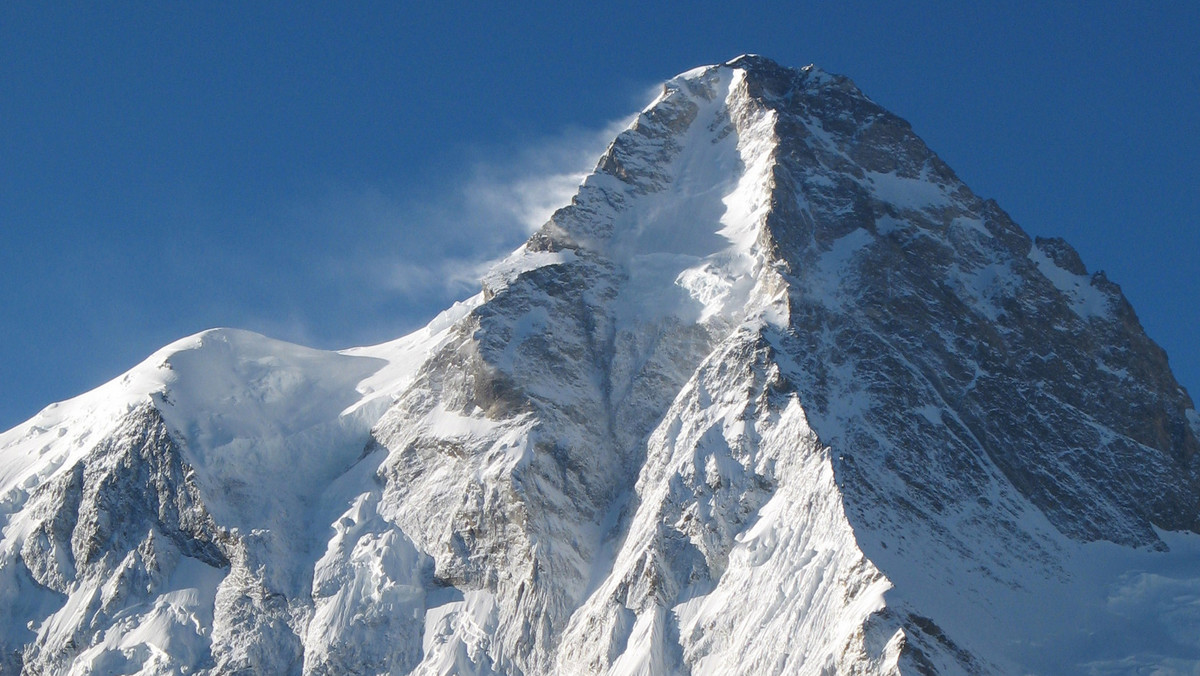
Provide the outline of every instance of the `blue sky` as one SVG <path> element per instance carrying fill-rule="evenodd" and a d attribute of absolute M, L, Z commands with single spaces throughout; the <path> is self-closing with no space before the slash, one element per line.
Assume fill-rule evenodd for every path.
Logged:
<path fill-rule="evenodd" d="M 472 271 L 515 245 L 599 154 L 614 125 L 645 104 L 656 83 L 690 68 L 754 51 L 793 67 L 811 63 L 852 77 L 869 96 L 906 119 L 978 194 L 994 198 L 1031 234 L 1066 237 L 1089 265 L 1122 285 L 1150 335 L 1166 349 L 1179 380 L 1200 395 L 1200 216 L 1200 3 L 904 3 L 698 2 L 644 6 L 639 3 L 332 3 L 11 3 L 0 3 L 0 429 L 8 428 L 44 406 L 100 385 L 175 338 L 214 326 L 236 326 L 326 349 L 387 340 L 420 326 L 439 309 L 472 292 Z"/>

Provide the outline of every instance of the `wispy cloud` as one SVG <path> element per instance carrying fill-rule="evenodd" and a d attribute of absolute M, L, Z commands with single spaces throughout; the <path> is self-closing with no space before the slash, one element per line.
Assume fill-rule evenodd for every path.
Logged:
<path fill-rule="evenodd" d="M 484 161 L 476 164 L 472 178 L 463 188 L 463 195 L 467 200 L 471 211 L 503 220 L 525 238 L 545 223 L 556 209 L 567 203 L 610 141 L 633 121 L 631 116 L 595 130 L 572 130 L 538 142 L 504 161 Z"/>
<path fill-rule="evenodd" d="M 555 210 L 566 205 L 613 137 L 629 124 L 633 116 L 598 128 L 569 130 L 514 148 L 482 149 L 469 159 L 455 180 L 431 186 L 330 186 L 319 196 L 286 210 L 283 217 L 293 224 L 298 240 L 305 243 L 294 251 L 295 264 L 306 266 L 311 276 L 324 280 L 320 292 L 336 310 L 308 326 L 289 324 L 281 337 L 321 343 L 394 338 L 395 331 L 420 325 L 433 313 L 478 290 L 479 280 L 493 263 L 507 255 L 547 221 Z M 278 289 L 282 295 L 306 295 L 297 305 L 310 306 L 312 289 Z M 351 332 L 318 325 L 321 321 L 359 324 Z"/>
<path fill-rule="evenodd" d="M 521 149 L 475 160 L 459 183 L 420 198 L 390 195 L 377 187 L 339 195 L 326 206 L 327 218 L 337 217 L 360 232 L 382 233 L 375 244 L 383 244 L 368 253 L 367 281 L 380 291 L 414 299 L 461 297 L 476 287 L 481 276 L 495 261 L 507 255 L 547 221 L 556 209 L 568 204 L 583 178 L 589 173 L 611 139 L 631 122 L 631 117 L 592 130 L 571 130 L 537 141 Z M 346 274 L 347 266 L 363 262 L 357 256 L 354 261 L 337 261 L 334 266 L 338 275 Z"/>

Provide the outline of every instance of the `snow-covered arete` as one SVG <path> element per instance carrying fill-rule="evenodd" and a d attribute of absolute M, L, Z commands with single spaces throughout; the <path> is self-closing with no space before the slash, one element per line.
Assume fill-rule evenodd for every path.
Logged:
<path fill-rule="evenodd" d="M 226 328 L 181 339 L 104 387 L 51 407 L 0 437 L 0 673 L 557 674 L 1193 673 L 1200 664 L 1200 491 L 1196 412 L 1115 284 L 1088 271 L 1062 240 L 1031 240 L 994 203 L 977 198 L 899 119 L 871 102 L 846 78 L 747 56 L 680 75 L 616 138 L 567 207 L 483 278 L 481 291 L 409 336 L 377 346 L 325 353 Z"/>

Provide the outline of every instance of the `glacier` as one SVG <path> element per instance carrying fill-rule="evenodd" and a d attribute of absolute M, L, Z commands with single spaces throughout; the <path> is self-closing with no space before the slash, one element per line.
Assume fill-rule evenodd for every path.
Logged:
<path fill-rule="evenodd" d="M 1200 662 L 1200 415 L 1115 283 L 1089 271 L 1066 241 L 1029 237 L 996 203 L 976 196 L 900 119 L 874 103 L 845 77 L 748 55 L 680 74 L 616 137 L 570 201 L 524 244 L 483 276 L 479 293 L 395 342 L 338 351 L 316 350 L 233 329 L 214 329 L 172 343 L 109 384 L 48 408 L 0 437 L 0 674 L 1063 674 L 1196 673 Z"/>

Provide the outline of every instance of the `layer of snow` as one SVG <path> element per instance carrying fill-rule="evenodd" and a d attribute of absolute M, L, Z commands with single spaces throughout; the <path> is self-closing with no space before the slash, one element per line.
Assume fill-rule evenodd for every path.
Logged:
<path fill-rule="evenodd" d="M 874 193 L 880 200 L 903 208 L 924 209 L 935 206 L 946 205 L 952 201 L 945 186 L 937 184 L 924 177 L 918 178 L 903 177 L 893 172 L 887 174 L 868 171 L 866 177 Z"/>
<path fill-rule="evenodd" d="M 1058 266 L 1035 245 L 1029 252 L 1029 258 L 1034 261 L 1041 272 L 1067 299 L 1072 309 L 1076 314 L 1085 319 L 1096 316 L 1106 316 L 1109 312 L 1109 298 L 1099 289 L 1092 285 L 1091 280 L 1087 275 L 1077 275 Z"/>
<path fill-rule="evenodd" d="M 211 660 L 209 647 L 211 627 L 213 622 L 213 602 L 218 585 L 225 573 L 193 559 L 184 558 L 176 567 L 166 590 L 150 603 L 127 611 L 102 634 L 99 641 L 82 652 L 71 666 L 70 675 L 103 674 L 153 674 L 194 672 Z M 67 627 L 79 624 L 82 618 L 73 617 L 64 622 Z M 61 612 L 75 610 L 69 604 Z"/>
<path fill-rule="evenodd" d="M 769 111 L 730 111 L 739 104 L 738 90 L 744 86 L 745 71 L 707 68 L 677 78 L 675 90 L 662 100 L 673 104 L 689 86 L 710 89 L 712 97 L 690 96 L 685 103 L 696 106 L 693 122 L 671 144 L 677 152 L 665 167 L 630 166 L 629 171 L 652 171 L 668 177 L 661 189 L 647 194 L 629 194 L 622 199 L 626 206 L 615 215 L 610 238 L 595 248 L 622 267 L 630 275 L 619 302 L 631 321 L 653 321 L 656 316 L 676 316 L 687 322 L 726 320 L 744 312 L 763 260 L 756 244 L 769 203 L 769 178 L 773 163 L 775 116 Z M 584 183 L 616 191 L 609 177 L 594 175 Z M 736 127 L 730 117 L 743 115 Z"/>
<path fill-rule="evenodd" d="M 550 265 L 558 265 L 571 262 L 576 258 L 573 251 L 559 251 L 555 252 L 539 251 L 528 251 L 525 247 L 521 247 L 509 256 L 493 265 L 482 278 L 481 283 L 489 292 L 494 293 L 506 287 L 520 275 L 526 272 Z"/>

